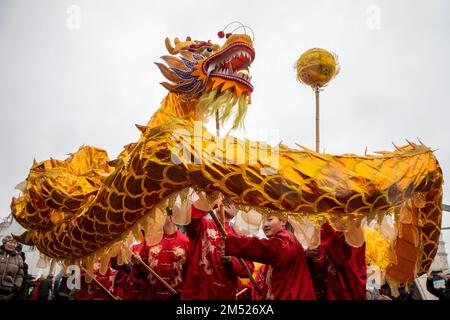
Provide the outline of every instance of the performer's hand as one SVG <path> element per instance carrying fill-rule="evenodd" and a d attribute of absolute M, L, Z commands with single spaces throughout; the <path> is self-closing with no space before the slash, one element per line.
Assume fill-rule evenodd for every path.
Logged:
<path fill-rule="evenodd" d="M 219 250 L 221 261 L 224 264 L 231 264 L 231 256 L 229 256 L 225 255 L 225 248 L 222 244 L 219 248 Z"/>
<path fill-rule="evenodd" d="M 122 300 L 122 298 L 118 296 L 114 296 L 116 297 L 113 299 L 118 300 Z"/>
<path fill-rule="evenodd" d="M 140 257 L 137 253 L 133 253 L 131 257 L 131 262 L 136 265 L 139 265 L 140 263 Z"/>

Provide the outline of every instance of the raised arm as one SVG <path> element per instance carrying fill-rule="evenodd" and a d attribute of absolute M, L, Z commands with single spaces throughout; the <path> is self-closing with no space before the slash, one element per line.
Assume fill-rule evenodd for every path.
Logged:
<path fill-rule="evenodd" d="M 231 255 L 248 260 L 270 265 L 283 265 L 289 262 L 289 261 L 295 252 L 293 247 L 286 238 L 276 235 L 268 239 L 259 239 L 255 237 L 250 237 L 230 234 L 226 236 L 225 245 L 225 251 L 227 255 Z"/>

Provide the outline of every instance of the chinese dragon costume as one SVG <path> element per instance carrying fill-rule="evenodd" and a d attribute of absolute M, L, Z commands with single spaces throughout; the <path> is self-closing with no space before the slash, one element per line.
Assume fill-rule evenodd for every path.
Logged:
<path fill-rule="evenodd" d="M 421 143 L 409 143 L 390 152 L 361 156 L 350 154 L 338 155 L 320 154 L 305 148 L 295 150 L 281 144 L 271 147 L 262 142 L 242 140 L 229 136 L 222 138 L 210 134 L 201 122 L 217 114 L 223 122 L 230 118 L 234 129 L 241 125 L 253 90 L 249 69 L 255 57 L 252 38 L 245 34 L 231 34 L 221 46 L 210 42 L 193 40 L 189 36 L 185 41 L 165 39 L 169 54 L 161 57 L 165 63 L 155 63 L 169 81 L 161 83 L 169 92 L 146 126 L 137 126 L 142 133 L 138 141 L 126 146 L 117 159 L 111 161 L 105 151 L 94 147 L 84 146 L 65 160 L 52 159 L 34 163 L 26 180 L 18 186 L 23 193 L 12 201 L 11 208 L 14 218 L 28 231 L 15 237 L 25 244 L 34 245 L 46 256 L 68 265 L 83 263 L 89 271 L 97 260 L 101 260 L 102 270 L 106 270 L 110 258 L 117 256 L 119 264 L 129 260 L 132 252 L 127 249 L 144 230 L 150 244 L 161 240 L 165 208 L 170 205 L 188 208 L 194 193 L 205 192 L 211 200 L 220 193 L 228 203 L 236 206 L 250 226 L 256 224 L 254 217 L 272 214 L 288 217 L 299 234 L 308 223 L 316 227 L 324 218 L 332 223 L 337 218 L 366 228 L 367 262 L 381 267 L 386 279 L 395 285 L 406 284 L 429 269 L 437 250 L 441 223 L 443 174 L 432 150 Z M 189 216 L 178 213 L 178 224 L 188 224 Z M 351 227 L 346 230 L 348 242 L 352 242 Z"/>

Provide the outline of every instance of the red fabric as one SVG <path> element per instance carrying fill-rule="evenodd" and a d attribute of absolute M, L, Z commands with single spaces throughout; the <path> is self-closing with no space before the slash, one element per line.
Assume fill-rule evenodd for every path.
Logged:
<path fill-rule="evenodd" d="M 266 282 L 266 277 L 268 268 L 269 269 L 266 265 L 262 265 L 258 271 L 255 277 L 255 280 L 257 284 L 261 291 L 261 294 L 255 289 L 253 284 L 251 283 L 250 282 L 249 286 L 251 290 L 251 300 L 262 300 L 263 295 L 265 297 L 267 293 L 268 288 Z"/>
<path fill-rule="evenodd" d="M 228 235 L 225 243 L 226 247 L 226 254 L 237 256 L 245 259 L 263 263 L 268 265 L 266 276 L 267 289 L 263 296 L 263 300 L 315 300 L 315 295 L 313 286 L 306 260 L 304 249 L 292 233 L 283 229 L 268 239 L 261 239 L 254 237 L 239 236 L 232 234 Z"/>
<path fill-rule="evenodd" d="M 189 248 L 189 239 L 179 230 L 171 235 L 164 234 L 161 242 L 156 245 L 150 246 L 146 248 L 144 246 L 140 251 L 140 255 L 143 260 L 147 258 L 148 265 L 175 290 L 179 291 L 183 283 L 185 272 L 185 265 Z M 143 299 L 150 300 L 166 300 L 174 298 L 174 294 L 167 288 L 154 276 L 144 269 L 148 275 L 145 284 L 145 291 Z"/>
<path fill-rule="evenodd" d="M 322 225 L 321 234 L 320 253 L 315 265 L 316 269 L 318 273 L 324 275 L 323 279 L 319 278 L 316 283 L 320 291 L 326 291 L 326 300 L 366 300 L 366 283 L 367 273 L 365 259 L 365 244 L 359 248 L 352 247 L 345 242 L 345 238 L 343 232 L 339 232 L 334 230 L 328 222 Z"/>
<path fill-rule="evenodd" d="M 33 290 L 30 297 L 30 300 L 38 300 L 39 292 L 39 290 L 40 284 L 42 280 L 43 279 L 39 278 L 35 281 L 33 288 Z"/>
<path fill-rule="evenodd" d="M 82 274 L 81 281 L 81 287 L 77 294 L 77 300 L 112 300 L 112 297 L 102 288 L 93 280 L 89 284 L 85 280 L 85 276 L 86 275 Z M 99 282 L 107 289 L 112 293 L 114 293 L 113 283 L 116 272 L 109 267 L 107 271 L 103 276 L 99 270 L 95 270 L 93 275 L 98 282 Z"/>
<path fill-rule="evenodd" d="M 213 220 L 204 218 L 209 212 L 199 210 L 192 204 L 191 217 L 191 223 L 185 227 L 187 235 L 190 241 L 190 250 L 187 264 L 188 266 L 185 284 L 182 289 L 181 296 L 181 300 L 235 300 L 239 281 L 238 276 L 246 276 L 245 271 L 239 263 L 237 258 L 232 256 L 231 265 L 224 265 L 221 260 L 220 255 L 219 248 L 221 244 L 221 233 Z M 228 234 L 236 235 L 235 231 L 226 221 L 224 227 Z M 246 262 L 251 272 L 253 271 L 253 263 Z"/>
<path fill-rule="evenodd" d="M 127 290 L 129 290 L 128 278 L 128 274 L 126 272 L 124 268 L 120 268 L 117 272 L 114 279 L 114 284 L 113 295 L 123 300 L 128 298 L 126 295 Z"/>

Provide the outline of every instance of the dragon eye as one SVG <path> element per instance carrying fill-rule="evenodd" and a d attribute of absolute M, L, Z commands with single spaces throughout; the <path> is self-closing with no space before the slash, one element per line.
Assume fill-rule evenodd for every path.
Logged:
<path fill-rule="evenodd" d="M 208 52 L 212 52 L 212 48 L 207 48 L 207 50 Z"/>

